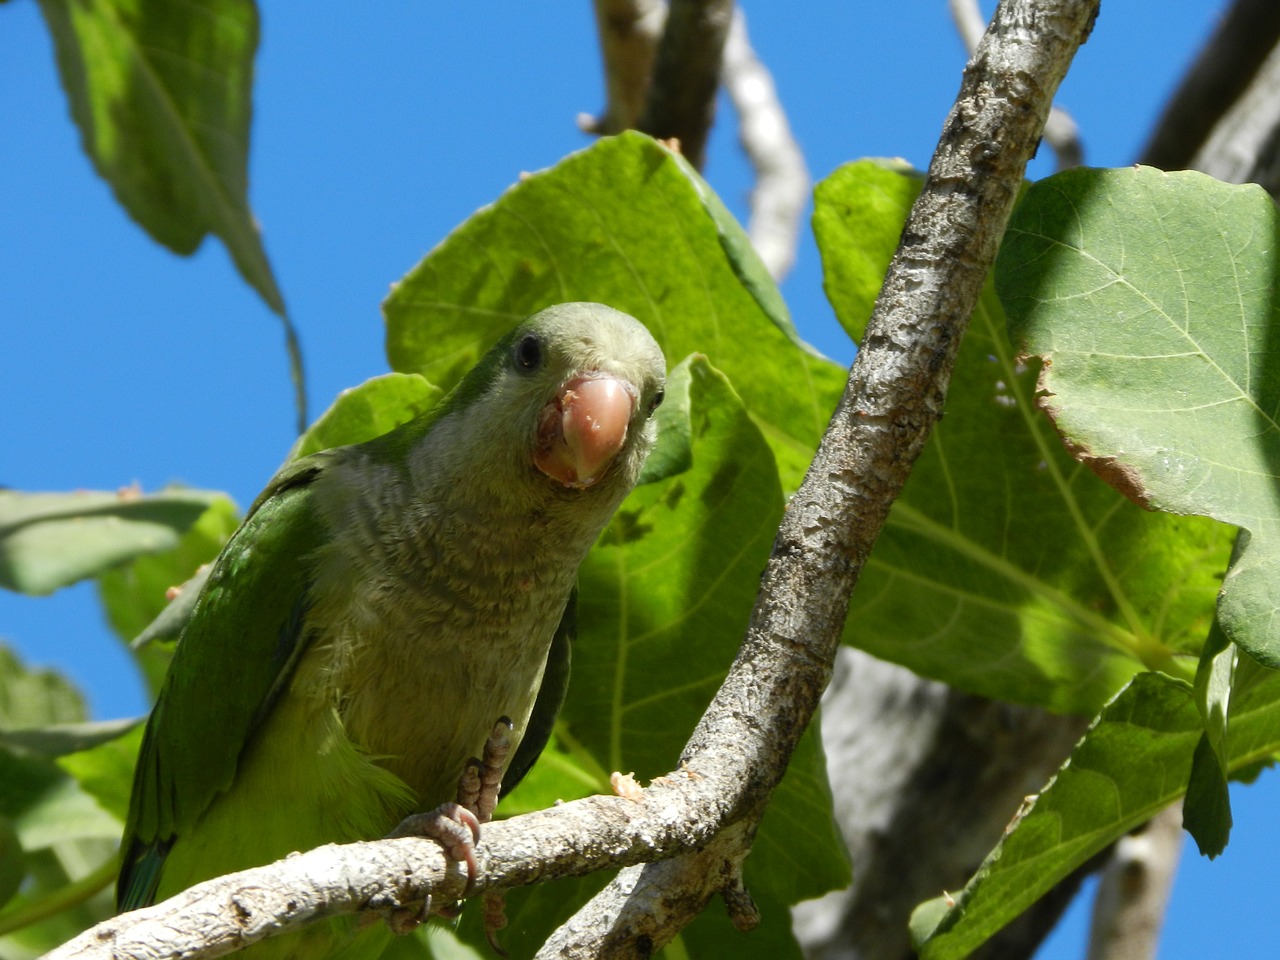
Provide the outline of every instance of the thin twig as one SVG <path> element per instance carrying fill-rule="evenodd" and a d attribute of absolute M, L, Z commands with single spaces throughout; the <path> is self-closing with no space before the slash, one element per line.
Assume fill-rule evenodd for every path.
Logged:
<path fill-rule="evenodd" d="M 579 127 L 586 132 L 601 135 L 610 135 L 635 127 L 648 99 L 653 63 L 666 18 L 666 3 L 662 0 L 595 0 L 594 7 L 605 76 L 606 106 L 598 118 L 583 113 L 578 117 Z"/>
<path fill-rule="evenodd" d="M 785 276 L 793 265 L 799 240 L 803 212 L 809 195 L 810 180 L 801 151 L 793 136 L 769 71 L 755 54 L 749 39 L 745 15 L 740 8 L 735 10 L 724 50 L 722 80 L 738 115 L 740 142 L 756 174 L 756 184 L 752 192 L 748 233 L 754 247 L 775 281 Z"/>

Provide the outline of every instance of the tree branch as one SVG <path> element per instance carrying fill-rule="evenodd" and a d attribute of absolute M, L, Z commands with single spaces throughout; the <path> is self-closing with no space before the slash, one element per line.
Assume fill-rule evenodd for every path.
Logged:
<path fill-rule="evenodd" d="M 899 960 L 912 956 L 907 920 L 915 906 L 945 890 L 960 889 L 1000 838 L 1019 807 L 1060 767 L 1087 726 L 1087 718 L 1053 715 L 1035 708 L 1010 705 L 967 694 L 850 648 L 840 649 L 835 675 L 823 701 L 822 728 L 838 822 L 856 870 L 850 887 L 795 907 L 797 935 L 809 960 Z M 1032 956 L 1033 947 L 1054 924 L 1056 911 L 1041 912 L 1039 904 L 977 951 L 982 958 Z"/>
<path fill-rule="evenodd" d="M 1280 42 L 1260 66 L 1248 87 L 1223 115 L 1203 145 L 1192 159 L 1190 166 L 1226 182 L 1237 183 L 1258 182 L 1274 196 L 1280 195 Z"/>
<path fill-rule="evenodd" d="M 1084 151 L 1077 124 L 1067 111 L 1054 105 L 1044 126 L 1043 138 L 1054 152 L 1058 171 L 1078 166 L 1084 162 Z M 969 55 L 973 55 L 986 29 L 986 22 L 982 14 L 977 0 L 949 0 L 949 7 L 954 22 Z"/>
<path fill-rule="evenodd" d="M 651 79 L 648 104 L 636 128 L 657 138 L 678 140 L 682 154 L 700 171 L 704 164 L 706 143 L 714 118 L 723 52 L 733 12 L 733 0 L 671 0 Z"/>
<path fill-rule="evenodd" d="M 616 881 L 553 940 L 556 956 L 647 953 L 667 943 L 716 888 L 728 891 L 741 919 L 750 917 L 737 876 L 738 863 L 830 676 L 853 588 L 892 504 L 941 412 L 956 351 L 994 256 L 1055 91 L 1097 13 L 1097 0 L 1004 0 L 965 75 L 921 194 L 911 212 L 844 394 L 807 475 L 784 516 L 746 637 L 728 677 L 685 747 L 680 770 L 656 781 L 636 800 L 596 797 L 486 826 L 475 893 L 674 856 L 671 863 L 644 866 L 630 892 Z M 407 838 L 319 850 L 197 886 L 163 904 L 113 919 L 54 952 L 50 957 L 134 956 L 162 926 L 169 939 L 213 938 L 212 952 L 167 951 L 173 957 L 217 956 L 268 935 L 279 925 L 362 911 L 383 915 L 418 905 L 429 892 L 448 900 L 461 892 L 460 879 L 431 842 Z M 663 903 L 688 902 L 666 925 L 634 926 L 636 891 L 661 891 Z M 628 922 L 620 936 L 612 931 L 621 919 Z"/>
<path fill-rule="evenodd" d="M 1145 960 L 1156 956 L 1159 936 L 1183 841 L 1182 803 L 1175 803 L 1154 817 L 1143 828 L 1117 841 L 1110 861 L 1103 869 L 1096 897 L 1090 932 L 1087 960 Z"/>
<path fill-rule="evenodd" d="M 810 180 L 801 151 L 792 134 L 769 72 L 750 46 L 745 16 L 741 10 L 736 8 L 724 49 L 722 80 L 738 115 L 740 143 L 756 175 L 756 184 L 751 195 L 751 211 L 747 231 L 754 247 L 774 279 L 779 280 L 788 273 L 795 259 L 803 211 L 809 195 Z"/>
<path fill-rule="evenodd" d="M 580 114 L 578 126 L 586 132 L 601 135 L 610 135 L 635 127 L 648 99 L 654 59 L 666 18 L 666 3 L 662 0 L 594 0 L 594 8 L 605 74 L 606 107 L 599 117 Z"/>
<path fill-rule="evenodd" d="M 1138 161 L 1167 170 L 1192 169 L 1194 156 L 1202 149 L 1214 128 L 1249 85 L 1272 50 L 1280 40 L 1280 5 L 1271 0 L 1235 0 L 1169 101 Z"/>
<path fill-rule="evenodd" d="M 851 593 L 887 515 L 941 411 L 956 351 L 994 256 L 1057 87 L 1097 15 L 1097 0 L 1009 0 L 1000 4 L 991 27 L 966 71 L 961 91 L 946 124 L 926 182 L 906 224 L 844 394 L 805 479 L 785 513 L 744 643 L 727 679 L 685 748 L 684 761 L 698 772 L 712 756 L 721 761 L 736 795 L 726 806 L 727 822 L 756 822 L 830 676 Z M 577 956 L 613 954 L 612 926 L 627 917 L 627 893 L 615 883 L 587 907 L 597 919 L 590 925 L 572 921 Z M 645 867 L 668 882 L 668 897 L 681 897 L 675 866 Z M 646 949 L 658 949 L 677 931 L 669 928 L 645 941 Z"/>

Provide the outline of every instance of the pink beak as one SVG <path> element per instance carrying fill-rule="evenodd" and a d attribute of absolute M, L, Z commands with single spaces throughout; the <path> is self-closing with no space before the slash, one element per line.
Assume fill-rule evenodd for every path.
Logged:
<path fill-rule="evenodd" d="M 540 418 L 533 461 L 540 471 L 568 487 L 584 489 L 595 483 L 605 472 L 625 442 L 629 423 L 636 403 L 633 389 L 625 382 L 606 375 L 579 376 L 565 383 L 557 395 L 544 409 Z"/>

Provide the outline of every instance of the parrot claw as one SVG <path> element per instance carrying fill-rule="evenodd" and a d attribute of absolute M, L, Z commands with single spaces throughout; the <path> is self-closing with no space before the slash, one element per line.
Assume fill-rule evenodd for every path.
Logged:
<path fill-rule="evenodd" d="M 509 957 L 508 952 L 500 945 L 498 938 L 498 931 L 504 928 L 508 923 L 505 913 L 505 893 L 501 890 L 486 891 L 482 898 L 483 914 L 483 923 L 486 939 L 490 947 L 497 955 L 505 960 Z"/>
<path fill-rule="evenodd" d="M 474 813 L 458 803 L 450 802 L 426 813 L 415 814 L 405 818 L 387 837 L 392 838 L 410 836 L 425 837 L 436 841 L 451 860 L 467 865 L 467 891 L 473 885 L 479 868 L 475 857 L 475 846 L 480 836 L 480 823 Z"/>
<path fill-rule="evenodd" d="M 474 846 L 479 841 L 481 824 L 490 821 L 500 795 L 502 774 L 511 751 L 512 720 L 504 716 L 496 722 L 484 746 L 482 758 L 473 758 L 468 761 L 459 779 L 456 802 L 446 803 L 429 812 L 412 815 L 404 819 L 388 837 L 420 836 L 435 840 L 451 860 L 467 865 L 467 893 L 474 883 L 478 870 Z M 486 938 L 494 952 L 505 959 L 508 955 L 497 941 L 497 932 L 506 926 L 505 897 L 501 891 L 488 891 L 483 896 L 483 915 Z M 432 909 L 429 898 L 421 911 L 402 910 L 393 915 L 389 922 L 394 932 L 409 932 L 422 921 Z M 435 907 L 434 913 L 447 918 L 459 915 L 458 903 Z"/>

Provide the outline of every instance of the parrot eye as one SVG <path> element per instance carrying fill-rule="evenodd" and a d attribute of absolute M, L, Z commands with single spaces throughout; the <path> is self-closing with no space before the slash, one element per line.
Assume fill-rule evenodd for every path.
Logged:
<path fill-rule="evenodd" d="M 514 359 L 518 368 L 524 371 L 533 371 L 541 365 L 542 359 L 542 346 L 537 336 L 531 332 L 523 336 L 516 344 L 514 350 Z"/>
<path fill-rule="evenodd" d="M 662 404 L 665 396 L 665 391 L 660 389 L 654 396 L 650 402 L 649 407 L 649 415 L 652 415 L 657 408 Z"/>

